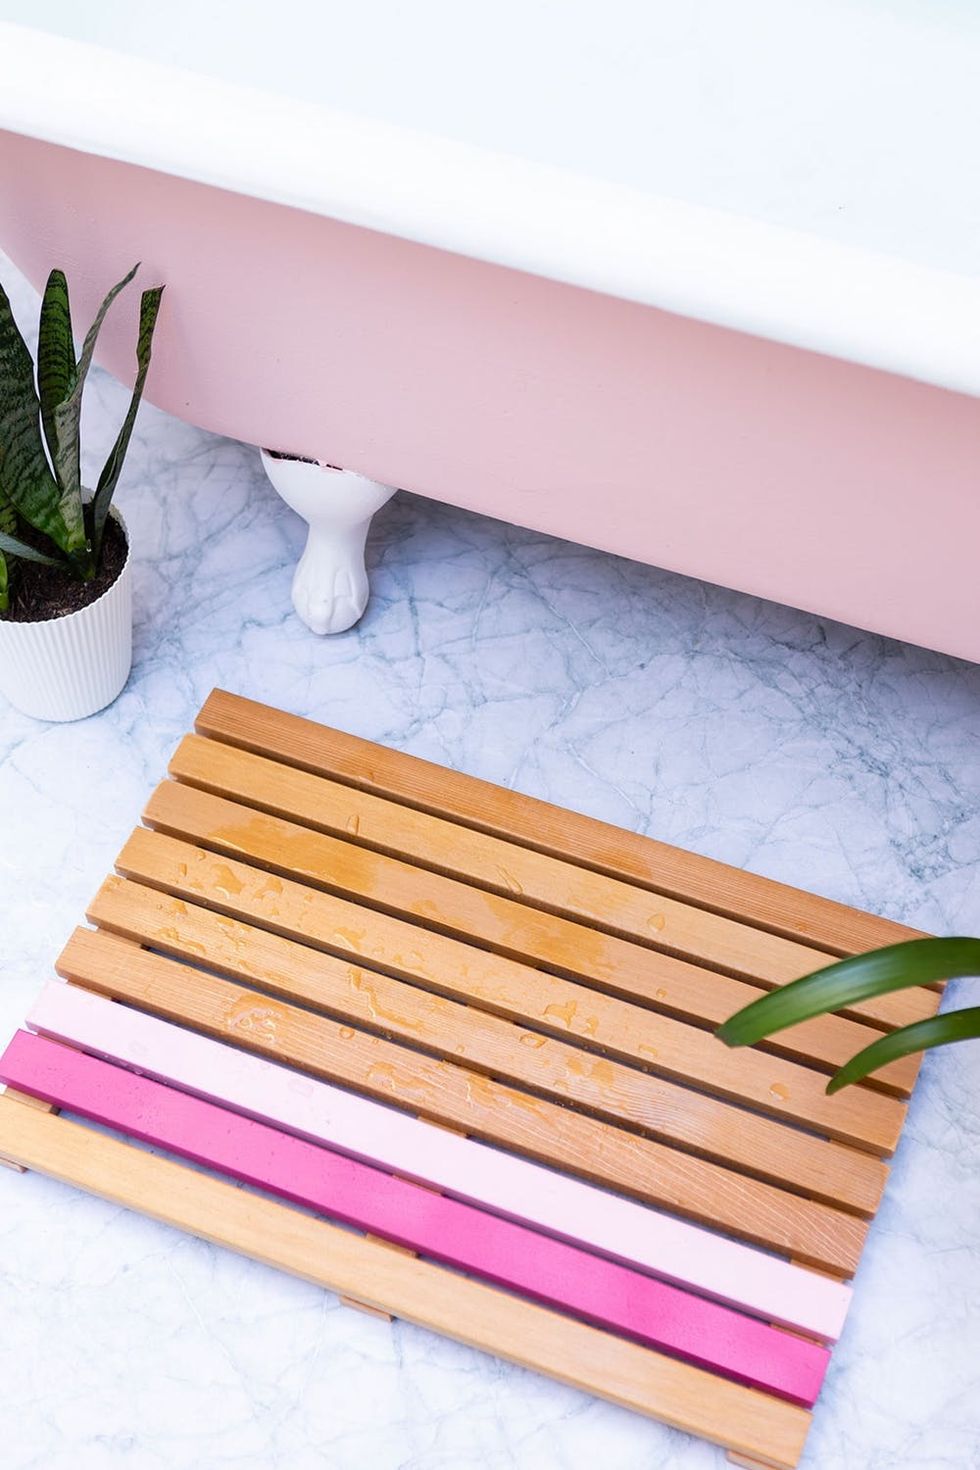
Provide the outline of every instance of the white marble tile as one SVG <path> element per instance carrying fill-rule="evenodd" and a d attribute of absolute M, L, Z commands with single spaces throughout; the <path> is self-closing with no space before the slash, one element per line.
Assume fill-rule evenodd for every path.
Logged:
<path fill-rule="evenodd" d="M 950 933 L 980 930 L 980 668 L 404 495 L 378 516 L 370 543 L 374 599 L 356 631 L 318 641 L 291 614 L 288 585 L 303 529 L 266 484 L 255 453 L 143 409 L 120 496 L 136 544 L 134 676 L 115 706 L 79 726 L 44 726 L 0 708 L 0 1038 L 14 1030 L 205 694 L 216 684 L 930 929 Z M 717 1470 L 720 1451 L 400 1323 L 392 1328 L 342 1308 L 321 1292 L 41 1179 L 0 1172 L 0 1461 L 6 1470 L 211 1470 L 477 1470 Z M 972 1044 L 929 1059 L 858 1283 L 856 1304 L 817 1413 L 805 1462 L 809 1470 L 951 1470 L 980 1465 L 980 1046 Z M 87 423 L 94 442 L 108 444 L 123 403 L 120 389 L 97 374 Z M 18 310 L 34 318 L 33 293 L 3 264 Z"/>

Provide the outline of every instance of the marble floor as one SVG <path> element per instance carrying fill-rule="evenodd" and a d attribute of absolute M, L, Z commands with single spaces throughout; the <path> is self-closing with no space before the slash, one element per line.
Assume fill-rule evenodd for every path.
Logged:
<path fill-rule="evenodd" d="M 135 666 L 116 705 L 78 726 L 45 726 L 0 707 L 0 1037 L 14 1030 L 198 706 L 216 684 L 940 933 L 980 933 L 980 668 L 403 494 L 377 516 L 369 547 L 374 599 L 358 629 L 318 641 L 292 615 L 288 587 L 303 528 L 267 485 L 254 452 L 143 409 L 119 497 L 135 541 Z M 0 1461 L 7 1470 L 274 1470 L 594 1470 L 719 1470 L 721 1451 L 401 1323 L 391 1327 L 342 1308 L 325 1293 L 39 1178 L 0 1172 Z M 980 1043 L 929 1058 L 862 1269 L 846 1334 L 835 1357 L 803 1462 L 812 1470 L 963 1470 L 980 1465 Z M 97 373 L 86 424 L 96 451 L 107 448 L 124 403 L 121 389 Z M 0 271 L 25 324 L 37 315 L 34 295 L 5 261 Z"/>

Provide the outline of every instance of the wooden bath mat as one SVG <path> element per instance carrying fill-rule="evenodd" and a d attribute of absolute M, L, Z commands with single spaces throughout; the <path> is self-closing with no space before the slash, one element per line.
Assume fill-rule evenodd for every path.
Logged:
<path fill-rule="evenodd" d="M 724 1445 L 739 1463 L 796 1466 L 870 1222 L 879 1202 L 918 1064 L 912 1057 L 829 1099 L 826 1076 L 876 1034 L 936 1011 L 937 989 L 905 990 L 802 1025 L 748 1051 L 726 1050 L 711 1029 L 754 996 L 844 955 L 912 936 L 901 927 L 219 691 L 211 695 L 96 898 L 59 959 L 58 971 L 0 1061 L 0 1154 L 15 1167 L 35 1169 L 321 1284 L 358 1306 L 408 1319 Z M 98 1130 L 91 1122 L 165 1150 L 166 1158 Z"/>

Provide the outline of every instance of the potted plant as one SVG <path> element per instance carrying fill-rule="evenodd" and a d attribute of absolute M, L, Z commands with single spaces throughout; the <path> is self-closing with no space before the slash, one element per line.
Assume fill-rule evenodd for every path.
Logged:
<path fill-rule="evenodd" d="M 106 295 L 76 360 L 66 276 L 59 269 L 51 272 L 42 298 L 36 367 L 16 323 L 6 293 L 0 285 L 0 690 L 19 710 L 38 718 L 63 721 L 83 718 L 110 703 L 123 688 L 131 668 L 132 630 L 129 543 L 124 521 L 111 504 L 126 454 L 149 367 L 152 339 L 163 287 L 142 292 L 136 353 L 137 375 L 128 411 L 93 492 L 83 490 L 80 465 L 80 422 L 82 394 L 100 328 L 114 299 L 135 276 L 137 265 Z"/>
<path fill-rule="evenodd" d="M 898 989 L 948 979 L 980 975 L 980 938 L 953 937 L 912 940 L 844 959 L 759 998 L 731 1017 L 715 1033 L 730 1046 L 750 1045 L 789 1026 Z M 980 1006 L 945 1012 L 900 1028 L 873 1041 L 833 1075 L 826 1086 L 829 1094 L 860 1080 L 894 1060 L 927 1048 L 980 1037 Z"/>

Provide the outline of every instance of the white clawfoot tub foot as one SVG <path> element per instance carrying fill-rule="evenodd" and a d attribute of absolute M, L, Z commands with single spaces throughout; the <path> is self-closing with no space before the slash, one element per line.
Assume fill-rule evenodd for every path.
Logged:
<path fill-rule="evenodd" d="M 292 587 L 292 602 L 299 617 L 316 635 L 339 633 L 352 627 L 364 613 L 370 594 L 364 558 L 365 543 L 372 516 L 394 495 L 394 489 L 352 472 L 310 461 L 277 457 L 262 449 L 262 463 L 278 495 L 309 524 L 308 540 L 295 572 Z"/>

